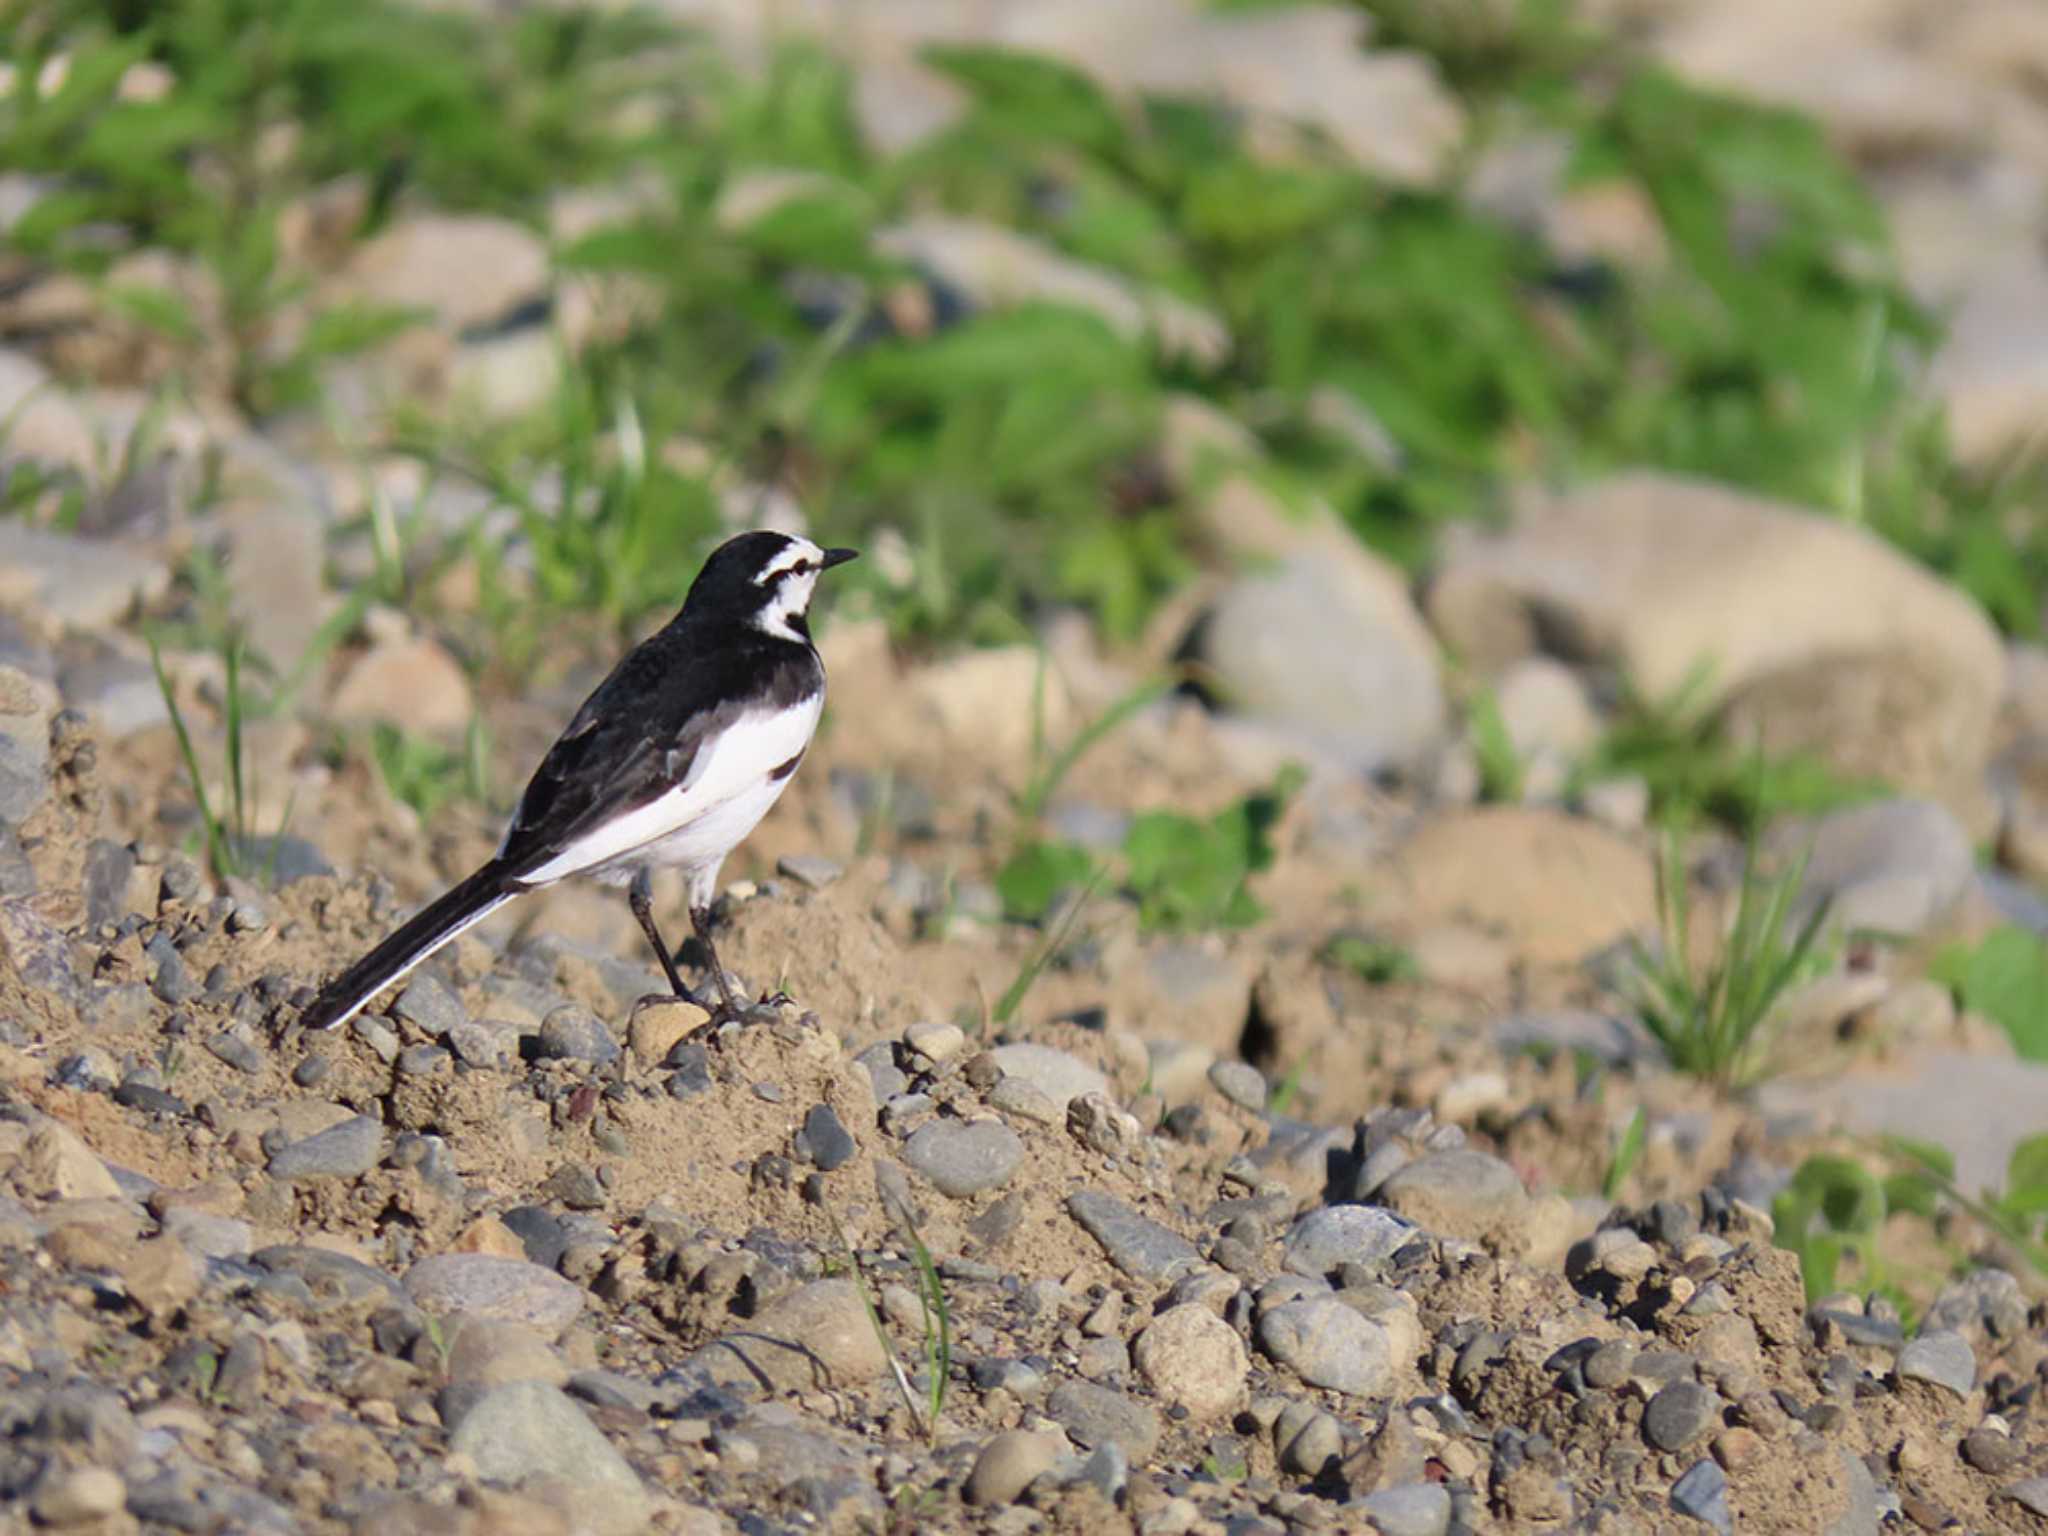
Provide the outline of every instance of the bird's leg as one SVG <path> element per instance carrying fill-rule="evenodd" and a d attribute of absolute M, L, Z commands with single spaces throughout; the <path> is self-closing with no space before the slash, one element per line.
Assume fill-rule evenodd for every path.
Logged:
<path fill-rule="evenodd" d="M 650 873 L 643 869 L 634 876 L 629 887 L 629 904 L 633 913 L 654 951 L 676 998 L 696 1004 L 698 1000 L 681 978 L 668 947 L 660 934 L 653 915 Z"/>
<path fill-rule="evenodd" d="M 744 1010 L 732 992 L 725 970 L 717 954 L 712 938 L 709 906 L 691 905 L 690 916 L 695 934 L 703 945 L 709 960 L 711 971 L 722 1001 L 724 1014 L 736 1020 L 745 1018 Z"/>

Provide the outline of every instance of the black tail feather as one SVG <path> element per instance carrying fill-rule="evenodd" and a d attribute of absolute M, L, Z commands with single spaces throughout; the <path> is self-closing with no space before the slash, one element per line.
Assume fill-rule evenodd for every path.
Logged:
<path fill-rule="evenodd" d="M 384 988 L 404 976 L 433 953 L 523 890 L 495 859 L 440 896 L 328 984 L 300 1019 L 307 1030 L 330 1029 L 346 1022 Z"/>

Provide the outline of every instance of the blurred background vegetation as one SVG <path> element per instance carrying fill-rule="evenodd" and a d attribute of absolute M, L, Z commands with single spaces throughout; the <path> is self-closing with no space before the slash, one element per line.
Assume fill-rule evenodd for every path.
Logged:
<path fill-rule="evenodd" d="M 848 65 L 802 41 L 743 71 L 661 13 L 605 7 L 429 8 L 383 0 L 14 0 L 3 12 L 12 72 L 0 116 L 0 162 L 35 189 L 7 230 L 14 263 L 82 278 L 170 357 L 157 389 L 217 389 L 255 424 L 405 452 L 519 516 L 535 580 L 505 612 L 595 611 L 624 627 L 673 602 L 679 560 L 718 528 L 722 474 L 788 495 L 836 539 L 900 529 L 906 566 L 865 568 L 900 637 L 928 643 L 1016 637 L 1049 605 L 1080 605 L 1115 639 L 1137 635 L 1157 605 L 1214 555 L 1157 448 L 1169 396 L 1199 395 L 1255 434 L 1261 476 L 1287 497 L 1324 499 L 1362 539 L 1413 569 L 1452 520 L 1495 517 L 1510 486 L 1637 464 L 1700 473 L 1868 525 L 1966 586 L 2012 634 L 2038 630 L 2048 534 L 2014 512 L 2037 487 L 2025 466 L 1960 467 L 1921 376 L 1939 328 L 1901 287 L 1874 200 L 1806 118 L 1693 88 L 1551 0 L 1477 4 L 1367 0 L 1376 40 L 1424 54 L 1462 106 L 1466 129 L 1440 182 L 1377 174 L 1310 127 L 1276 137 L 1219 102 L 1113 98 L 1076 68 L 1025 52 L 954 46 L 926 56 L 966 94 L 968 111 L 904 153 L 876 152 L 857 130 Z M 626 304 L 627 322 L 588 327 L 538 398 L 488 414 L 386 401 L 370 415 L 330 388 L 336 371 L 422 320 L 372 294 L 336 298 L 316 269 L 420 207 L 504 216 L 548 242 L 561 295 L 579 282 Z M 884 231 L 938 214 L 992 221 L 1108 280 L 1112 302 L 983 304 Z M 1561 247 L 1495 146 L 1536 132 L 1553 147 L 1553 189 L 1619 188 L 1649 216 L 1635 235 L 1655 260 Z M 24 506 L 53 487 L 16 472 L 8 500 Z M 137 272 L 140 250 L 174 261 Z"/>

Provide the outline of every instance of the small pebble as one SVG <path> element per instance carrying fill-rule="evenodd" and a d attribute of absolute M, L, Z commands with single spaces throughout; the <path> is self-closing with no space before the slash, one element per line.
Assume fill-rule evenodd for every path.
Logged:
<path fill-rule="evenodd" d="M 332 1058 L 323 1054 L 312 1054 L 300 1061 L 292 1075 L 295 1084 L 302 1087 L 311 1087 L 322 1081 L 332 1069 Z"/>
<path fill-rule="evenodd" d="M 546 1059 L 582 1061 L 603 1066 L 615 1061 L 622 1054 L 620 1046 L 602 1020 L 589 1010 L 575 1004 L 565 1004 L 550 1011 L 543 1021 L 539 1033 L 539 1054 Z"/>
<path fill-rule="evenodd" d="M 1015 1174 L 1023 1158 L 1023 1143 L 1016 1133 L 998 1119 L 968 1122 L 940 1119 L 926 1123 L 910 1137 L 904 1148 L 905 1161 L 948 1197 L 965 1198 L 1002 1186 Z"/>
<path fill-rule="evenodd" d="M 956 1025 L 938 1022 L 919 1022 L 905 1031 L 904 1042 L 914 1052 L 935 1063 L 947 1061 L 957 1054 L 966 1044 L 965 1032 Z"/>
<path fill-rule="evenodd" d="M 2020 1447 L 2008 1435 L 1980 1425 L 1964 1438 L 1961 1454 L 1971 1466 L 1987 1475 L 1998 1476 L 2011 1471 L 2021 1459 Z"/>
<path fill-rule="evenodd" d="M 1215 1062 L 1208 1071 L 1209 1082 L 1226 1100 L 1250 1112 L 1263 1114 L 1267 1100 L 1267 1086 L 1263 1074 L 1254 1066 L 1241 1060 L 1227 1059 Z"/>
<path fill-rule="evenodd" d="M 844 1165 L 856 1155 L 857 1145 L 833 1108 L 825 1104 L 817 1104 L 807 1113 L 802 1132 L 806 1154 L 813 1165 L 823 1171 L 830 1172 Z"/>
<path fill-rule="evenodd" d="M 1966 1398 L 1975 1385 L 1976 1361 L 1969 1341 L 1960 1333 L 1946 1329 L 1922 1333 L 1904 1345 L 1897 1356 L 1897 1373 L 1901 1381 L 1916 1380 L 1944 1388 L 1959 1398 Z"/>
<path fill-rule="evenodd" d="M 978 1507 L 1013 1503 L 1035 1479 L 1051 1469 L 1064 1449 L 1060 1436 L 1015 1428 L 995 1435 L 981 1450 L 965 1482 L 964 1493 L 967 1502 Z"/>
<path fill-rule="evenodd" d="M 1429 1482 L 1412 1482 L 1376 1491 L 1357 1501 L 1356 1508 L 1369 1519 L 1380 1536 L 1443 1536 L 1450 1528 L 1452 1517 L 1452 1500 L 1449 1491 L 1440 1484 Z"/>
<path fill-rule="evenodd" d="M 360 1115 L 281 1148 L 269 1160 L 269 1171 L 281 1179 L 351 1178 L 374 1169 L 382 1155 L 384 1128 L 377 1119 Z"/>
<path fill-rule="evenodd" d="M 1699 1383 L 1681 1380 L 1664 1387 L 1652 1397 L 1644 1413 L 1643 1428 L 1645 1439 L 1656 1449 L 1674 1452 L 1681 1450 L 1708 1430 L 1718 1420 L 1720 1405 L 1717 1395 Z"/>
<path fill-rule="evenodd" d="M 812 855 L 789 855 L 778 860 L 777 869 L 779 874 L 811 890 L 821 890 L 838 880 L 843 875 L 843 867 L 830 859 Z"/>
<path fill-rule="evenodd" d="M 459 999 L 450 987 L 431 974 L 419 974 L 408 983 L 391 1010 L 393 1016 L 411 1024 L 437 1039 L 465 1020 L 466 1014 Z"/>
<path fill-rule="evenodd" d="M 1673 1484 L 1670 1496 L 1672 1507 L 1678 1512 L 1708 1524 L 1725 1536 L 1732 1536 L 1735 1524 L 1726 1499 L 1727 1480 L 1722 1468 L 1710 1459 L 1703 1459 L 1692 1466 Z"/>

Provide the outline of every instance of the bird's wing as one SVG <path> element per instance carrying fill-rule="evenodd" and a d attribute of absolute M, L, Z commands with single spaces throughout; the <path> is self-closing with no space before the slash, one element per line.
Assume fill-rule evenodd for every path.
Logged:
<path fill-rule="evenodd" d="M 802 754 L 816 725 L 822 702 L 821 672 L 810 653 L 773 658 L 762 673 L 762 658 L 702 658 L 693 666 L 681 655 L 648 655 L 652 642 L 635 653 L 593 694 L 548 753 L 524 793 L 501 848 L 500 859 L 522 884 L 545 884 L 597 866 L 678 830 Z M 751 675 L 768 686 L 741 692 L 730 685 Z"/>

